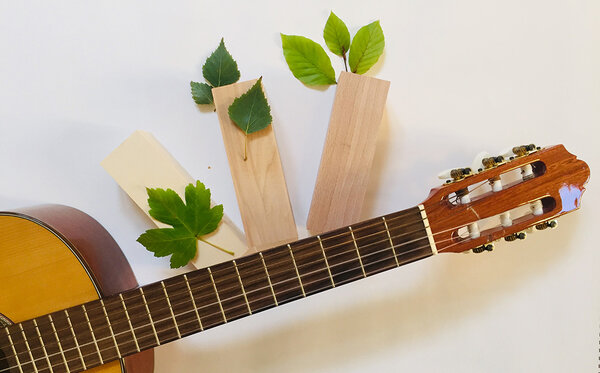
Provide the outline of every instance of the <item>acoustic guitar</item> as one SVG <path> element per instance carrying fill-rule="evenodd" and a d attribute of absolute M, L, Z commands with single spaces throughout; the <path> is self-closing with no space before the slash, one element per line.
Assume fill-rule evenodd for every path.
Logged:
<path fill-rule="evenodd" d="M 485 157 L 477 169 L 461 168 L 449 171 L 446 183 L 432 190 L 428 198 L 418 206 L 209 267 L 139 287 L 125 258 L 108 232 L 93 219 L 80 211 L 68 207 L 52 205 L 0 214 L 0 281 L 3 290 L 0 299 L 0 373 L 57 372 L 149 373 L 154 369 L 152 348 L 216 326 L 440 253 L 483 252 L 491 250 L 494 241 L 523 239 L 527 229 L 543 230 L 555 226 L 557 217 L 579 208 L 584 187 L 589 177 L 589 167 L 560 145 L 543 148 L 525 145 L 513 148 L 510 157 Z"/>

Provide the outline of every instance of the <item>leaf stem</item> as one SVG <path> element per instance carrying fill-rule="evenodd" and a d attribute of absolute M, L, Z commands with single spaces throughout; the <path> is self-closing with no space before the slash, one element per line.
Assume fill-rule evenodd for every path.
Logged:
<path fill-rule="evenodd" d="M 221 247 L 206 240 L 202 238 L 197 238 L 201 241 L 219 250 L 232 256 L 236 255 L 235 254 L 234 252 L 227 250 Z"/>
<path fill-rule="evenodd" d="M 348 72 L 348 69 L 346 56 L 346 52 L 342 47 L 342 55 L 344 63 L 345 71 Z"/>
<path fill-rule="evenodd" d="M 247 148 L 248 136 L 249 135 L 245 134 L 244 147 L 244 155 L 243 160 L 246 161 L 247 161 Z"/>

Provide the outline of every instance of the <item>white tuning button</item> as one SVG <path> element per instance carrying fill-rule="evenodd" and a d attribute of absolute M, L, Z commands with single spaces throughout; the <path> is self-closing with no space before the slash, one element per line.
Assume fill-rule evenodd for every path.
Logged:
<path fill-rule="evenodd" d="M 460 199 L 460 203 L 463 204 L 467 204 L 471 202 L 471 199 L 469 194 L 467 191 L 467 193 L 461 196 Z"/>
<path fill-rule="evenodd" d="M 451 174 L 452 169 L 448 169 L 443 171 L 438 174 L 438 178 L 443 180 L 452 179 Z"/>
<path fill-rule="evenodd" d="M 476 155 L 471 165 L 471 169 L 473 173 L 477 173 L 479 169 L 484 169 L 482 161 L 485 157 L 486 158 L 490 157 L 490 153 L 483 151 Z"/>
<path fill-rule="evenodd" d="M 514 157 L 516 155 L 512 152 L 512 148 L 505 148 L 500 151 L 500 155 L 501 155 L 507 160 L 511 159 L 510 158 L 510 157 Z"/>
<path fill-rule="evenodd" d="M 530 178 L 534 176 L 533 171 L 531 164 L 524 165 L 526 166 L 521 167 L 521 172 L 523 180 L 529 179 Z"/>
<path fill-rule="evenodd" d="M 471 239 L 475 239 L 480 237 L 480 233 L 478 225 L 478 223 L 476 222 L 468 225 L 468 227 L 469 235 Z"/>
<path fill-rule="evenodd" d="M 497 180 L 495 180 L 491 181 L 491 187 L 493 192 L 498 192 L 502 190 L 503 188 L 502 182 L 499 177 Z"/>
<path fill-rule="evenodd" d="M 538 216 L 543 214 L 543 205 L 541 200 L 537 200 L 534 202 L 530 204 L 532 205 L 530 205 L 533 215 Z"/>
<path fill-rule="evenodd" d="M 512 226 L 512 220 L 510 214 L 510 212 L 507 212 L 500 214 L 500 218 L 501 224 L 503 227 L 508 227 Z"/>

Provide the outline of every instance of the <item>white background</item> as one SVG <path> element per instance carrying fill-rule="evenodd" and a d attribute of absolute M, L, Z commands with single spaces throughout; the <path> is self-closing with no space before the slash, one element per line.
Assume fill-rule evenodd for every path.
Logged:
<path fill-rule="evenodd" d="M 189 80 L 201 81 L 201 65 L 222 36 L 238 63 L 244 80 L 263 76 L 295 217 L 299 225 L 305 224 L 336 87 L 320 90 L 305 87 L 292 76 L 282 56 L 279 32 L 306 35 L 324 45 L 321 34 L 330 9 L 348 24 L 352 35 L 361 26 L 380 18 L 386 37 L 385 54 L 368 74 L 392 81 L 363 214 L 366 218 L 419 204 L 438 182 L 434 176 L 443 169 L 469 165 L 474 155 L 481 150 L 496 152 L 505 147 L 528 142 L 544 145 L 560 143 L 589 163 L 593 173 L 581 210 L 562 219 L 558 230 L 531 235 L 525 242 L 501 245 L 494 252 L 478 255 L 442 255 L 220 327 L 156 349 L 157 372 L 362 372 L 366 371 L 469 372 L 598 372 L 600 308 L 600 251 L 595 239 L 600 203 L 595 171 L 600 158 L 598 139 L 600 120 L 600 3 L 596 1 L 385 1 L 318 1 L 286 3 L 282 1 L 92 2 L 71 1 L 43 2 L 1 1 L 0 10 L 0 209 L 6 210 L 42 202 L 63 203 L 82 209 L 100 221 L 116 237 L 142 284 L 183 272 L 168 269 L 168 259 L 156 259 L 134 240 L 151 224 L 100 166 L 99 162 L 136 129 L 150 130 L 193 176 L 211 186 L 214 200 L 223 203 L 227 214 L 242 227 L 215 113 L 200 111 L 190 97 Z M 339 72 L 343 64 L 335 58 L 334 67 Z"/>

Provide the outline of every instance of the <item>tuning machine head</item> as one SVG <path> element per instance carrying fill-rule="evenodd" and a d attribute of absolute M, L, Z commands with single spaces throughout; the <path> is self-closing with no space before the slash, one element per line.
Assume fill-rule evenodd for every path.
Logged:
<path fill-rule="evenodd" d="M 446 184 L 454 181 L 458 181 L 464 179 L 464 178 L 472 175 L 472 169 L 468 167 L 466 168 L 448 169 L 438 174 L 438 178 L 446 180 Z"/>

